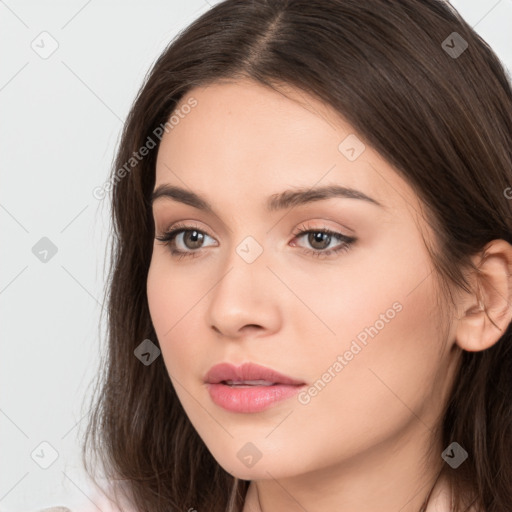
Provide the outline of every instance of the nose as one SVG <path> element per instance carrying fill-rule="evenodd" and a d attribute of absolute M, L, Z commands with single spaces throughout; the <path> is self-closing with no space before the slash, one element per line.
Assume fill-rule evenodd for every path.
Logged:
<path fill-rule="evenodd" d="M 227 338 L 235 339 L 250 335 L 261 336 L 276 332 L 281 327 L 281 310 L 276 287 L 278 283 L 271 271 L 267 267 L 265 259 L 262 254 L 256 261 L 248 263 L 234 252 L 227 265 L 226 271 L 208 295 L 209 301 L 207 312 L 207 320 L 212 329 L 217 333 Z"/>

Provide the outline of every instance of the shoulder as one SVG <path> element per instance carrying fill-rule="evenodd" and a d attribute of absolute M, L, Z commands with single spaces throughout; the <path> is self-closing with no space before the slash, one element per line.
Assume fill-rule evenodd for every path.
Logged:
<path fill-rule="evenodd" d="M 441 478 L 434 488 L 429 503 L 425 512 L 452 512 L 452 504 L 453 498 L 452 493 L 446 479 Z M 472 506 L 467 512 L 483 512 L 474 506 Z"/>
<path fill-rule="evenodd" d="M 81 504 L 72 508 L 60 505 L 61 506 L 53 506 L 37 510 L 33 512 L 98 512 L 99 510 L 102 512 L 136 512 L 127 507 L 121 507 L 119 506 L 102 493 L 97 492 L 87 496 L 89 498 Z"/>
<path fill-rule="evenodd" d="M 71 509 L 68 508 L 63 506 L 55 506 L 53 507 L 52 507 L 41 509 L 38 511 L 36 512 L 72 512 Z"/>
<path fill-rule="evenodd" d="M 63 505 L 56 505 L 35 510 L 34 512 L 124 512 L 137 512 L 133 507 L 128 505 L 123 497 L 116 495 L 116 490 L 123 490 L 122 486 L 118 483 L 115 489 L 111 484 L 107 484 L 104 488 L 89 484 L 87 488 L 86 496 L 82 502 L 78 504 L 75 502 L 73 506 L 68 507 Z"/>

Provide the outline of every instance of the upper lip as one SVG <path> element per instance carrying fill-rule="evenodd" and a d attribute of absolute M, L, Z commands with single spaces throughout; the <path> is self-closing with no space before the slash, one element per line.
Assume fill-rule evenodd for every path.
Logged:
<path fill-rule="evenodd" d="M 305 383 L 284 375 L 272 369 L 249 362 L 237 367 L 229 363 L 222 363 L 215 365 L 209 370 L 205 376 L 205 382 L 215 384 L 230 380 L 240 382 L 252 380 L 262 380 L 276 384 L 297 385 L 301 385 Z"/>

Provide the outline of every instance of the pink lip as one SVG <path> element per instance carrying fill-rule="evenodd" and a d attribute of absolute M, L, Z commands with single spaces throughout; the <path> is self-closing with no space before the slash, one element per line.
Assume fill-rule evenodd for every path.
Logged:
<path fill-rule="evenodd" d="M 305 383 L 296 380 L 281 374 L 271 369 L 252 363 L 246 363 L 238 367 L 232 365 L 228 363 L 222 363 L 212 367 L 206 375 L 205 379 L 210 396 L 216 404 L 232 412 L 252 413 L 264 410 L 281 400 L 288 398 L 296 394 Z M 272 386 L 256 385 L 248 387 L 232 387 L 222 382 L 228 380 L 236 381 L 257 380 L 263 380 L 274 383 Z"/>
<path fill-rule="evenodd" d="M 237 367 L 229 363 L 223 363 L 215 365 L 209 370 L 205 377 L 204 382 L 216 384 L 226 380 L 240 381 L 249 380 L 263 380 L 277 384 L 298 385 L 305 383 L 279 373 L 269 368 L 258 365 L 254 363 L 249 362 Z"/>

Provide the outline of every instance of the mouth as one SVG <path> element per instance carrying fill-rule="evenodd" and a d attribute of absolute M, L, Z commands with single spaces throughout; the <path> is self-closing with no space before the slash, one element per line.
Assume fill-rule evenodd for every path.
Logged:
<path fill-rule="evenodd" d="M 237 367 L 228 363 L 222 363 L 211 368 L 205 377 L 205 381 L 212 401 L 217 405 L 231 412 L 244 413 L 253 413 L 260 412 L 275 405 L 279 402 L 292 397 L 303 387 L 305 383 L 282 374 L 271 369 L 250 363 Z"/>
<path fill-rule="evenodd" d="M 231 387 L 235 387 L 248 388 L 256 386 L 270 386 L 279 385 L 276 383 L 270 382 L 263 380 L 240 381 L 227 380 L 220 383 L 227 385 Z"/>
<path fill-rule="evenodd" d="M 304 382 L 282 374 L 273 369 L 249 362 L 237 367 L 229 363 L 224 363 L 218 364 L 212 367 L 205 376 L 204 381 L 211 384 L 225 384 L 229 386 L 261 386 L 284 385 L 299 386 L 305 384 Z"/>

